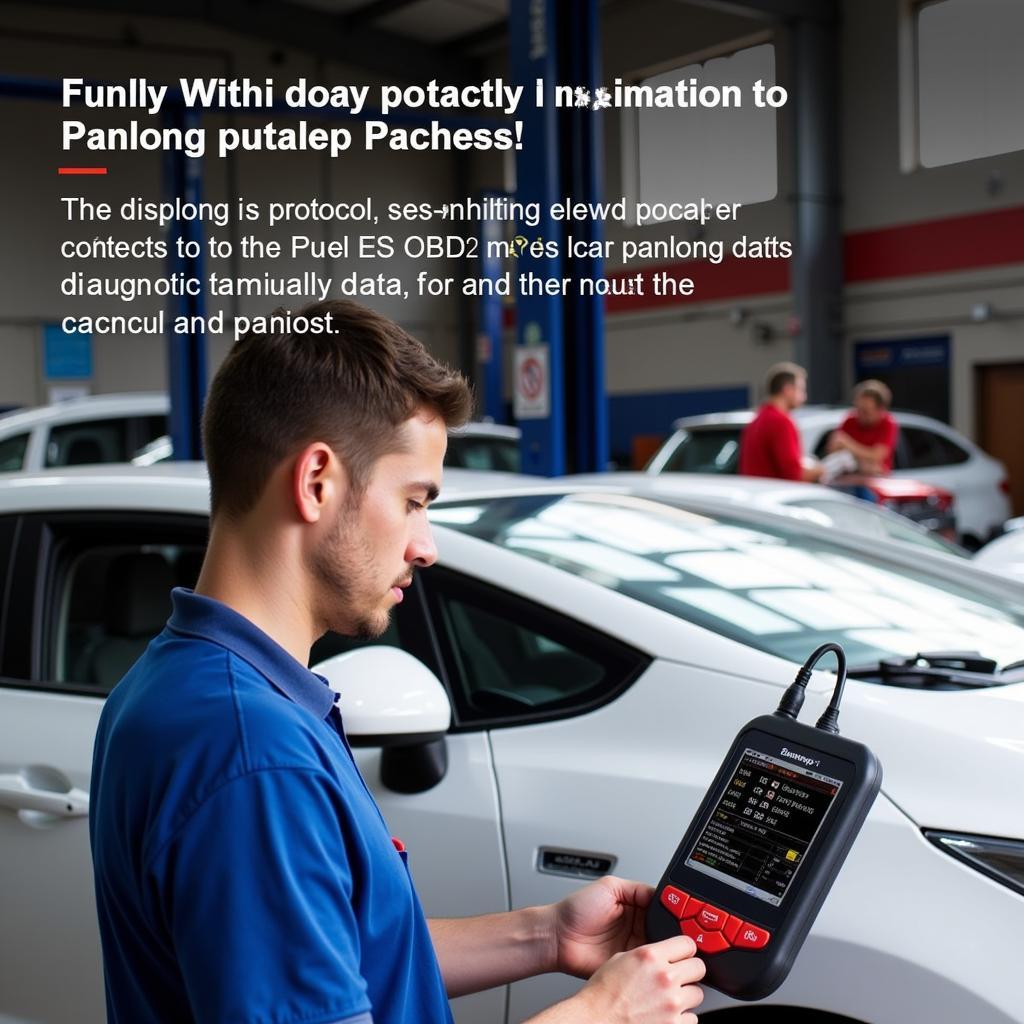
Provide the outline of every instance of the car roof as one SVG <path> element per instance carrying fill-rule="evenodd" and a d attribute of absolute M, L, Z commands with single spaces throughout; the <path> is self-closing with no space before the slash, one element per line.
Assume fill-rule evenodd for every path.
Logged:
<path fill-rule="evenodd" d="M 126 510 L 187 514 L 205 517 L 209 512 L 209 485 L 205 463 L 171 462 L 145 467 L 117 464 L 12 474 L 0 480 L 0 514 L 73 510 L 119 511 Z M 597 484 L 478 471 L 447 470 L 444 477 L 452 483 L 438 504 L 530 495 L 600 494 L 633 495 L 636 499 L 659 501 L 680 507 L 692 514 L 738 520 L 752 525 L 810 534 L 849 550 L 854 556 L 863 550 L 863 542 L 853 535 L 796 518 L 770 506 L 732 501 L 707 494 L 686 496 L 665 488 L 615 486 L 610 480 Z M 964 574 L 973 575 L 989 589 L 1002 587 L 1003 579 L 963 561 L 891 541 L 872 539 L 873 550 L 907 569 L 920 568 L 922 559 L 928 562 L 928 570 L 953 582 L 962 581 Z"/>
<path fill-rule="evenodd" d="M 583 474 L 564 477 L 566 481 L 574 483 L 603 483 L 610 487 L 623 487 L 648 493 L 662 493 L 668 497 L 706 496 L 730 501 L 741 502 L 753 498 L 779 504 L 808 499 L 855 503 L 857 499 L 834 489 L 826 488 L 818 484 L 732 474 L 694 473 L 651 473 L 630 471 L 607 474 Z"/>
<path fill-rule="evenodd" d="M 0 475 L 0 511 L 94 508 L 158 509 L 204 514 L 209 512 L 209 481 L 206 464 L 200 461 L 168 460 L 147 467 L 121 463 L 69 467 Z M 465 493 L 500 493 L 532 487 L 544 479 L 511 473 L 445 468 L 443 482 L 445 497 Z"/>
<path fill-rule="evenodd" d="M 489 437 L 506 439 L 518 441 L 522 435 L 520 427 L 481 421 L 474 421 L 449 431 L 452 436 L 473 437 Z"/>
<path fill-rule="evenodd" d="M 135 392 L 93 395 L 7 413 L 0 420 L 0 432 L 7 435 L 34 428 L 45 423 L 56 424 L 81 420 L 92 420 L 113 416 L 166 414 L 170 407 L 168 395 L 158 392 Z"/>
<path fill-rule="evenodd" d="M 753 419 L 757 410 L 745 409 L 683 417 L 673 421 L 673 429 L 695 430 L 726 426 L 744 426 Z M 832 405 L 805 405 L 790 414 L 802 430 L 838 425 L 846 414 L 850 412 L 850 406 Z M 969 439 L 965 438 L 944 422 L 920 413 L 905 410 L 893 409 L 892 414 L 899 424 L 925 427 L 947 435 L 955 435 L 957 439 L 969 443 Z"/>

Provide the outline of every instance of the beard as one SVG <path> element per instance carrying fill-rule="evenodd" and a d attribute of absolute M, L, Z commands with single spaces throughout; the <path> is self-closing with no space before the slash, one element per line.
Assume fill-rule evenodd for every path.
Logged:
<path fill-rule="evenodd" d="M 309 556 L 309 569 L 314 580 L 314 605 L 318 623 L 326 631 L 332 631 L 364 641 L 378 639 L 390 626 L 390 608 L 383 607 L 385 595 L 375 593 L 374 579 L 378 576 L 369 543 L 348 525 L 351 521 L 351 510 L 341 510 L 326 542 Z M 411 575 L 411 567 L 392 584 L 408 581 Z"/>

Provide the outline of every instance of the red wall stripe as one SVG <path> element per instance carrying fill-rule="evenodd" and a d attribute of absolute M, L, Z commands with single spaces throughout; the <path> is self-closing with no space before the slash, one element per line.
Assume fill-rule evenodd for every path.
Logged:
<path fill-rule="evenodd" d="M 844 240 L 845 280 L 849 283 L 957 271 L 1024 262 L 1024 206 L 1021 206 L 848 234 Z"/>
<path fill-rule="evenodd" d="M 1024 263 L 1024 205 L 996 210 L 850 233 L 844 237 L 844 276 L 847 284 Z M 678 304 L 785 293 L 790 290 L 789 261 L 777 260 L 739 260 L 728 258 L 718 265 L 699 260 L 645 265 L 641 268 L 613 270 L 608 276 L 614 281 L 628 280 L 640 272 L 644 285 L 644 295 L 608 296 L 605 310 L 610 314 L 633 312 Z M 688 297 L 675 295 L 653 295 L 653 275 L 662 270 L 674 278 L 693 277 L 696 294 Z M 503 314 L 506 328 L 515 325 L 515 307 L 507 306 Z"/>

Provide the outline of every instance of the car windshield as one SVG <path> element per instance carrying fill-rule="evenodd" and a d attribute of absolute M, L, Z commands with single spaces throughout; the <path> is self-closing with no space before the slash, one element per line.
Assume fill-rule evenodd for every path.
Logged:
<path fill-rule="evenodd" d="M 678 442 L 660 472 L 733 473 L 737 472 L 741 429 L 737 425 L 679 431 Z"/>
<path fill-rule="evenodd" d="M 1024 601 L 1011 601 L 979 581 L 952 582 L 927 568 L 925 556 L 914 570 L 826 539 L 796 522 L 774 517 L 770 526 L 725 514 L 697 513 L 668 502 L 630 495 L 582 492 L 566 494 L 521 495 L 438 504 L 430 513 L 434 522 L 517 552 L 592 581 L 752 647 L 799 663 L 820 642 L 837 639 L 845 648 L 851 665 L 863 665 L 896 655 L 909 657 L 923 651 L 976 650 L 1004 665 L 1024 658 Z"/>

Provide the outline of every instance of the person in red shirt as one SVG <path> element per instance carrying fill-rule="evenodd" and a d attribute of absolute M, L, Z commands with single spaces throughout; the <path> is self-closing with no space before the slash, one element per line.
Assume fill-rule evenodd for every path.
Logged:
<path fill-rule="evenodd" d="M 804 464 L 799 433 L 790 413 L 805 403 L 807 395 L 805 369 L 793 363 L 778 363 L 769 370 L 766 381 L 768 396 L 755 417 L 745 428 L 741 437 L 739 467 L 739 474 L 797 481 L 817 481 L 823 472 L 819 464 Z"/>
<path fill-rule="evenodd" d="M 828 444 L 829 452 L 847 450 L 857 459 L 859 473 L 869 475 L 885 475 L 891 472 L 898 433 L 898 425 L 889 411 L 892 399 L 891 391 L 882 381 L 866 380 L 856 385 L 853 396 L 854 407 L 831 437 Z"/>

